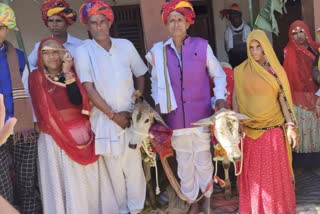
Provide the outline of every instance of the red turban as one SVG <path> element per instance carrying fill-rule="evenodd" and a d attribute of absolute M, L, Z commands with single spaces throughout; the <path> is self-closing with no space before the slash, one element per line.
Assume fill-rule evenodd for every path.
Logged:
<path fill-rule="evenodd" d="M 71 9 L 69 4 L 64 0 L 44 0 L 42 4 L 41 10 L 42 14 L 42 18 L 46 26 L 48 26 L 48 17 L 55 15 L 62 16 L 60 17 L 64 18 L 68 25 L 72 25 L 76 20 L 77 19 L 77 15 L 75 11 L 72 9 Z"/>
<path fill-rule="evenodd" d="M 80 16 L 80 19 L 81 23 L 85 24 L 89 18 L 93 15 L 103 15 L 109 20 L 112 22 L 114 21 L 114 16 L 113 12 L 111 8 L 105 1 L 101 0 L 89 0 L 88 2 L 83 4 L 80 8 L 79 12 Z"/>
<path fill-rule="evenodd" d="M 173 0 L 170 2 L 163 3 L 162 8 L 162 19 L 164 24 L 166 25 L 169 14 L 174 11 L 178 12 L 185 16 L 187 21 L 191 24 L 194 24 L 195 14 L 192 4 L 188 1 L 190 0 Z"/>

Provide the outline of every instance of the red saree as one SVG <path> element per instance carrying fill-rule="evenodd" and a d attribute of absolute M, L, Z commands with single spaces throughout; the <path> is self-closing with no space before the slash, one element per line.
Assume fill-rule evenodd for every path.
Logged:
<path fill-rule="evenodd" d="M 41 131 L 50 135 L 61 149 L 65 151 L 70 158 L 80 164 L 85 165 L 95 162 L 98 158 L 94 150 L 94 135 L 91 129 L 88 115 L 90 107 L 87 95 L 79 80 L 76 78 L 76 83 L 82 96 L 82 105 L 76 106 L 71 103 L 68 98 L 66 87 L 64 84 L 51 82 L 50 80 L 45 77 L 44 72 L 40 63 L 38 63 L 38 70 L 32 72 L 29 77 L 29 88 L 35 113 L 37 118 L 39 127 Z M 39 50 L 41 49 L 42 45 L 46 40 L 44 40 L 40 45 Z M 41 57 L 38 53 L 38 62 Z"/>
<path fill-rule="evenodd" d="M 313 110 L 315 105 L 316 99 L 315 93 L 318 88 L 316 84 L 312 79 L 312 73 L 313 63 L 316 57 L 308 49 L 303 46 L 296 43 L 293 37 L 292 31 L 297 27 L 299 27 L 303 29 L 310 47 L 317 54 L 320 43 L 313 41 L 307 25 L 303 21 L 297 20 L 290 25 L 289 32 L 289 41 L 287 45 L 284 50 L 285 55 L 284 64 L 284 68 L 287 74 L 291 88 L 293 100 L 294 104 L 302 107 L 307 110 Z"/>

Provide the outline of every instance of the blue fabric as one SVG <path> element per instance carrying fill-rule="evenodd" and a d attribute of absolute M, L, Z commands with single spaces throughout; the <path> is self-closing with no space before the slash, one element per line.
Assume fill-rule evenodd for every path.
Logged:
<path fill-rule="evenodd" d="M 3 46 L 0 50 L 0 93 L 3 94 L 4 98 L 4 102 L 6 110 L 5 120 L 6 122 L 9 118 L 14 116 L 13 99 L 12 91 L 11 78 L 9 67 L 7 60 L 6 46 Z M 18 56 L 20 72 L 21 77 L 26 63 L 25 61 L 24 54 L 21 50 L 16 49 L 17 54 Z"/>

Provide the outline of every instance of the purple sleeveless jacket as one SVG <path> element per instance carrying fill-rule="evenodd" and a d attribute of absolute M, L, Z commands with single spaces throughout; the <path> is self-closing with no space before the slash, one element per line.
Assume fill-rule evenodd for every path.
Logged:
<path fill-rule="evenodd" d="M 212 115 L 210 90 L 209 75 L 206 68 L 207 52 L 208 41 L 200 38 L 192 37 L 187 37 L 184 42 L 182 48 L 182 67 L 180 66 L 179 61 L 174 50 L 167 44 L 167 65 L 170 79 L 177 104 L 177 109 L 169 113 L 164 115 L 164 119 L 170 128 L 177 129 L 194 127 L 190 124 L 192 123 L 210 116 Z"/>

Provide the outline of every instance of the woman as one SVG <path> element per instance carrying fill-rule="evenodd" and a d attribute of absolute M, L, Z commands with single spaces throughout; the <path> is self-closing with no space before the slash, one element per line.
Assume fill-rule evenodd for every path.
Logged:
<path fill-rule="evenodd" d="M 51 37 L 41 41 L 38 51 L 38 69 L 31 73 L 29 79 L 29 87 L 33 105 L 41 133 L 38 142 L 39 166 L 39 177 L 44 213 L 118 213 L 119 211 L 117 204 L 105 165 L 94 152 L 94 136 L 91 130 L 88 116 L 89 112 L 88 98 L 84 91 L 73 70 L 73 62 L 71 56 L 57 39 Z"/>
<path fill-rule="evenodd" d="M 245 123 L 244 130 L 247 136 L 244 140 L 243 163 L 243 173 L 238 177 L 240 213 L 258 213 L 279 214 L 284 213 L 288 214 L 295 213 L 295 196 L 293 182 L 293 175 L 290 158 L 291 150 L 289 144 L 290 142 L 294 148 L 297 144 L 296 121 L 293 109 L 289 84 L 285 72 L 279 62 L 265 33 L 260 30 L 255 30 L 249 34 L 247 42 L 248 59 L 234 69 L 235 79 L 233 103 L 234 110 L 246 115 L 254 120 Z"/>
<path fill-rule="evenodd" d="M 320 145 L 319 141 L 320 137 L 320 122 L 317 118 L 315 113 L 316 111 L 316 103 L 317 97 L 315 94 L 319 86 L 316 83 L 312 78 L 312 72 L 313 66 L 320 43 L 313 41 L 308 26 L 303 21 L 297 20 L 290 25 L 289 32 L 289 41 L 284 50 L 285 55 L 284 62 L 284 68 L 287 73 L 292 92 L 292 95 L 295 111 L 299 125 L 299 134 L 301 143 L 297 149 L 297 153 L 307 153 L 320 152 Z M 296 157 L 300 157 L 301 161 L 307 157 L 310 159 L 312 155 L 300 155 Z"/>

